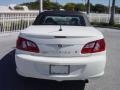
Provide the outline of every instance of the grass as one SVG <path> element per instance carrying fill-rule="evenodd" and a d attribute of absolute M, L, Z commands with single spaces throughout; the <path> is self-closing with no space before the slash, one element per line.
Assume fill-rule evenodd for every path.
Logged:
<path fill-rule="evenodd" d="M 112 28 L 120 30 L 120 24 L 117 24 L 111 25 L 108 23 L 101 23 L 93 22 L 90 24 L 96 27 L 97 27 L 110 28 Z"/>

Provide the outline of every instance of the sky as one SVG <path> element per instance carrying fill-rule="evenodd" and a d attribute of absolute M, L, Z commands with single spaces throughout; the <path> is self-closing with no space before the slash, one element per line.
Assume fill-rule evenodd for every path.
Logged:
<path fill-rule="evenodd" d="M 15 4 L 19 4 L 25 2 L 29 2 L 34 1 L 36 0 L 0 0 L 0 5 L 6 5 Z M 52 1 L 56 1 L 62 4 L 68 3 L 69 2 L 82 3 L 86 0 L 50 0 Z M 89 0 L 92 2 L 90 3 L 97 4 L 101 4 L 108 5 L 109 1 L 110 0 Z M 116 0 L 116 5 L 120 7 L 120 0 Z M 111 0 L 111 1 L 112 1 L 113 0 Z"/>

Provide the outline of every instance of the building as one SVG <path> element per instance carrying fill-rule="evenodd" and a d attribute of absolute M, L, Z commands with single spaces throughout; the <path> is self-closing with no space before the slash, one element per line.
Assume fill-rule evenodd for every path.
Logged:
<path fill-rule="evenodd" d="M 0 11 L 10 11 L 12 10 L 8 7 L 10 6 L 0 6 Z"/>

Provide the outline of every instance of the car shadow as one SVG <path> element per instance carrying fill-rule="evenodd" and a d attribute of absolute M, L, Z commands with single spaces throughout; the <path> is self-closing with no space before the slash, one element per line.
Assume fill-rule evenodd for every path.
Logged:
<path fill-rule="evenodd" d="M 30 78 L 26 78 L 18 75 L 16 72 L 15 57 L 14 58 L 15 54 L 15 50 L 12 51 L 5 56 L 0 61 L 0 90 L 84 90 L 85 83 L 81 81 L 73 81 L 67 82 L 69 81 L 60 82 L 48 80 L 36 79 Z"/>

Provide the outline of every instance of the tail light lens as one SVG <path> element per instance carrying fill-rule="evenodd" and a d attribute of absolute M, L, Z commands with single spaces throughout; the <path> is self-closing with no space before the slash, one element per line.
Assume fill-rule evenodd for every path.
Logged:
<path fill-rule="evenodd" d="M 36 44 L 32 41 L 19 37 L 17 41 L 16 48 L 22 50 L 26 51 L 39 53 L 39 49 Z"/>
<path fill-rule="evenodd" d="M 99 39 L 101 40 L 97 40 L 92 42 L 87 43 L 83 48 L 81 52 L 82 54 L 93 53 L 100 52 L 105 50 L 105 43 L 104 39 Z"/>

